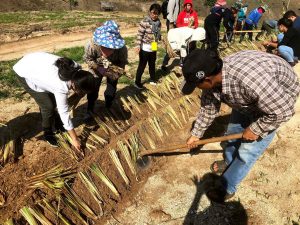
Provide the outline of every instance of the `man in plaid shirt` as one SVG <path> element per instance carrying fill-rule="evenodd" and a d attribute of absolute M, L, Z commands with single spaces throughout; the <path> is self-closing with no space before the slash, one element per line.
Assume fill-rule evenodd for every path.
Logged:
<path fill-rule="evenodd" d="M 222 101 L 232 107 L 232 112 L 226 134 L 243 133 L 243 139 L 228 141 L 224 151 L 224 160 L 214 162 L 211 168 L 214 173 L 221 173 L 226 182 L 226 194 L 225 199 L 232 197 L 236 191 L 237 186 L 247 174 L 256 161 L 271 142 L 275 134 L 276 129 L 284 122 L 290 119 L 295 112 L 294 107 L 295 103 L 300 91 L 300 85 L 296 74 L 288 63 L 280 57 L 266 53 L 252 50 L 239 52 L 222 59 L 213 51 L 196 49 L 186 59 L 183 66 L 183 72 L 185 79 L 182 89 L 183 94 L 191 94 L 197 87 L 203 90 L 201 98 L 201 106 L 199 115 L 192 129 L 190 137 L 187 142 L 189 147 L 195 147 L 194 142 L 199 140 L 218 114 Z"/>

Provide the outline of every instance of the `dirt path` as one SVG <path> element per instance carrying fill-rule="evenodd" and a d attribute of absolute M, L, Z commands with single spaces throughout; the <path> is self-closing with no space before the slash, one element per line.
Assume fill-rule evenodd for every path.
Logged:
<path fill-rule="evenodd" d="M 18 42 L 13 42 L 5 43 L 0 46 L 0 61 L 10 60 L 22 57 L 24 54 L 35 51 L 47 51 L 51 52 L 56 51 L 60 49 L 73 47 L 80 46 L 84 46 L 88 40 L 88 39 L 92 37 L 92 31 L 79 31 L 81 32 L 76 32 L 68 34 L 55 34 L 47 36 L 37 37 L 31 39 L 16 41 Z M 122 37 L 126 37 L 136 35 L 136 27 L 128 28 L 121 30 Z"/>

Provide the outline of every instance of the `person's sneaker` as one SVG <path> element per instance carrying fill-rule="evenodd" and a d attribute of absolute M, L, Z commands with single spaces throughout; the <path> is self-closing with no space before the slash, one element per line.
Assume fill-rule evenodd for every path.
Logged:
<path fill-rule="evenodd" d="M 158 84 L 154 81 L 150 81 L 150 85 L 156 86 Z"/>
<path fill-rule="evenodd" d="M 293 67 L 297 64 L 295 62 L 287 62 Z"/>
<path fill-rule="evenodd" d="M 164 65 L 162 65 L 161 68 L 162 71 L 167 72 L 168 72 L 168 68 Z"/>
<path fill-rule="evenodd" d="M 142 85 L 134 83 L 133 86 L 138 89 L 141 90 L 145 89 L 144 88 Z"/>
<path fill-rule="evenodd" d="M 48 144 L 49 143 L 52 147 L 59 147 L 59 145 L 55 136 L 53 135 L 44 135 L 44 138 Z"/>

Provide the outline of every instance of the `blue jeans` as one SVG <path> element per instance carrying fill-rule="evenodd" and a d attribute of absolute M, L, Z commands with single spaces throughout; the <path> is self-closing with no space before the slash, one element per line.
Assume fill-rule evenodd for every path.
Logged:
<path fill-rule="evenodd" d="M 279 33 L 277 36 L 277 40 L 279 44 L 282 40 L 284 36 L 284 34 L 283 33 Z"/>
<path fill-rule="evenodd" d="M 260 157 L 271 142 L 275 134 L 275 131 L 272 131 L 265 137 L 252 142 L 244 141 L 240 139 L 228 141 L 225 148 L 224 153 L 225 162 L 228 166 L 226 170 L 223 175 L 227 182 L 227 193 L 231 194 L 235 192 L 239 183 L 243 180 L 259 157 Z M 231 115 L 229 124 L 227 129 L 226 134 L 241 133 L 253 122 L 254 118 L 245 115 L 233 110 Z"/>
<path fill-rule="evenodd" d="M 282 45 L 278 47 L 278 51 L 281 56 L 288 62 L 294 62 L 294 52 L 292 48 L 284 45 Z"/>

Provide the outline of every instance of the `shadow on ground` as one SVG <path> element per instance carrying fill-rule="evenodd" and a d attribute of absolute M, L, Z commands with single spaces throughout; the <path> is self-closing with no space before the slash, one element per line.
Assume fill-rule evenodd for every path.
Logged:
<path fill-rule="evenodd" d="M 193 201 L 184 220 L 183 225 L 215 225 L 219 224 L 226 225 L 248 225 L 248 216 L 246 211 L 241 203 L 237 201 L 230 201 L 221 203 L 213 202 L 211 200 L 211 205 L 203 210 L 199 212 L 199 204 L 202 196 L 212 191 L 217 191 L 222 194 L 224 190 L 219 190 L 223 188 L 221 188 L 220 183 L 225 181 L 219 176 L 213 175 L 210 173 L 204 175 L 200 180 L 196 175 L 193 179 L 193 181 L 196 186 L 196 193 Z"/>

